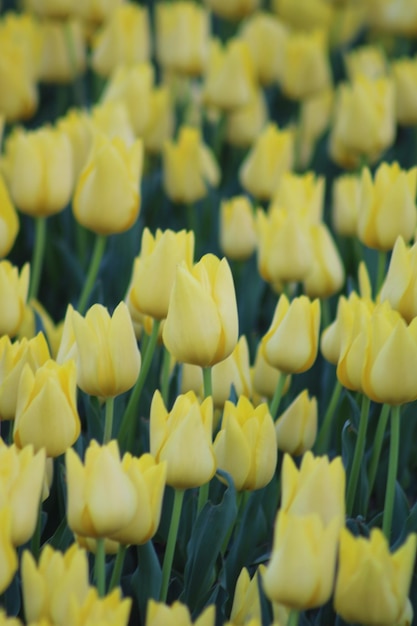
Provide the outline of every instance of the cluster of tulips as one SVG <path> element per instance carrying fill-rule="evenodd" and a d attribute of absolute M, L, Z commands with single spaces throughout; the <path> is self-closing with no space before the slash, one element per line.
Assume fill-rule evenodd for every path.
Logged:
<path fill-rule="evenodd" d="M 148 6 L 121 0 L 24 0 L 12 11 L 5 1 L 0 16 L 0 626 L 94 626 L 140 624 L 147 626 L 326 626 L 331 625 L 410 626 L 417 606 L 415 558 L 417 549 L 416 428 L 417 374 L 417 146 L 417 57 L 413 57 L 417 27 L 417 0 L 274 0 L 262 9 L 258 0 L 159 1 Z"/>

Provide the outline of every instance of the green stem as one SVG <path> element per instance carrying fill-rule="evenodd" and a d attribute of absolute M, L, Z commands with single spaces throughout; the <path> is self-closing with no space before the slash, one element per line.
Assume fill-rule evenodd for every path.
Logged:
<path fill-rule="evenodd" d="M 89 300 L 90 295 L 95 283 L 101 262 L 105 249 L 107 238 L 103 235 L 97 235 L 92 256 L 90 263 L 89 268 L 80 297 L 78 305 L 78 311 L 80 314 L 84 314 Z"/>
<path fill-rule="evenodd" d="M 203 377 L 204 397 L 206 398 L 212 396 L 212 380 L 211 367 L 206 367 L 202 369 L 203 373 Z"/>
<path fill-rule="evenodd" d="M 107 443 L 111 440 L 112 436 L 112 432 L 114 409 L 114 397 L 106 398 L 105 407 L 105 420 L 103 440 L 103 444 Z"/>
<path fill-rule="evenodd" d="M 315 448 L 316 454 L 322 454 L 329 450 L 328 449 L 330 434 L 330 428 L 332 424 L 334 414 L 338 404 L 341 392 L 343 388 L 342 384 L 336 379 L 332 394 L 316 441 Z"/>
<path fill-rule="evenodd" d="M 287 623 L 287 626 L 298 626 L 299 620 L 299 612 L 298 610 L 292 609 L 290 612 Z"/>
<path fill-rule="evenodd" d="M 173 561 L 176 542 L 181 514 L 183 500 L 185 492 L 184 490 L 175 489 L 174 494 L 174 499 L 170 525 L 162 571 L 162 579 L 160 595 L 160 602 L 166 602 L 169 582 Z"/>
<path fill-rule="evenodd" d="M 95 581 L 98 593 L 100 597 L 104 597 L 105 595 L 105 539 L 101 537 L 96 539 L 95 567 Z"/>
<path fill-rule="evenodd" d="M 146 346 L 146 350 L 143 359 L 140 373 L 134 387 L 122 419 L 118 437 L 119 444 L 123 444 L 126 436 L 129 435 L 129 439 L 132 441 L 134 437 L 135 423 L 134 417 L 136 413 L 141 393 L 150 367 L 157 342 L 160 324 L 160 320 L 154 320 L 153 323 L 151 335 L 149 341 Z"/>
<path fill-rule="evenodd" d="M 360 469 L 364 454 L 366 442 L 366 435 L 370 403 L 370 399 L 365 395 L 363 395 L 359 426 L 353 461 L 350 473 L 347 491 L 346 507 L 348 515 L 352 515 Z"/>
<path fill-rule="evenodd" d="M 38 561 L 39 556 L 40 552 L 40 547 L 42 528 L 42 502 L 39 503 L 37 521 L 34 533 L 31 540 L 31 551 L 35 561 Z"/>
<path fill-rule="evenodd" d="M 168 406 L 169 394 L 170 370 L 171 356 L 168 350 L 164 347 L 163 354 L 163 358 L 161 376 L 161 394 L 164 401 L 165 406 Z"/>
<path fill-rule="evenodd" d="M 377 297 L 385 277 L 385 273 L 387 254 L 385 251 L 378 251 L 378 255 L 377 272 L 376 279 L 375 292 L 374 290 L 375 297 Z"/>
<path fill-rule="evenodd" d="M 197 506 L 197 515 L 199 514 L 204 506 L 208 499 L 209 491 L 209 482 L 207 482 L 199 487 L 198 499 Z"/>
<path fill-rule="evenodd" d="M 110 592 L 119 585 L 127 548 L 127 546 L 120 544 L 116 557 L 113 569 L 108 591 Z"/>
<path fill-rule="evenodd" d="M 212 396 L 212 372 L 211 367 L 202 367 L 203 379 L 204 397 L 206 398 Z M 209 482 L 200 486 L 199 489 L 197 508 L 197 515 L 201 511 L 208 499 L 209 493 Z"/>
<path fill-rule="evenodd" d="M 371 459 L 368 474 L 368 490 L 366 506 L 366 510 L 367 510 L 375 481 L 379 463 L 383 442 L 391 407 L 387 404 L 384 404 L 379 417 L 377 428 L 373 442 Z"/>
<path fill-rule="evenodd" d="M 275 390 L 274 395 L 270 404 L 270 413 L 275 422 L 277 416 L 279 407 L 283 393 L 284 387 L 288 375 L 281 372 L 280 375 L 277 386 Z"/>
<path fill-rule="evenodd" d="M 389 459 L 387 483 L 384 508 L 382 529 L 388 541 L 390 540 L 395 497 L 395 490 L 398 467 L 400 436 L 400 405 L 392 406 L 391 415 L 391 429 L 390 444 Z"/>
<path fill-rule="evenodd" d="M 35 219 L 35 240 L 31 268 L 31 275 L 29 293 L 28 299 L 29 301 L 33 298 L 37 298 L 39 287 L 45 249 L 46 239 L 46 217 L 39 217 Z"/>

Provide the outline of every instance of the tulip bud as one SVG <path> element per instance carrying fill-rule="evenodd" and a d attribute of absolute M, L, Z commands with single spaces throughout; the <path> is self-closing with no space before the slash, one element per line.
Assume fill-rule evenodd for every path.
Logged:
<path fill-rule="evenodd" d="M 251 204 L 246 196 L 237 196 L 227 201 L 223 200 L 220 206 L 220 247 L 223 253 L 229 258 L 233 260 L 245 260 L 251 257 L 256 248 L 257 240 L 254 216 Z"/>
<path fill-rule="evenodd" d="M 345 272 L 343 263 L 338 250 L 330 232 L 324 223 L 314 224 L 310 227 L 310 233 L 312 245 L 312 262 L 310 268 L 303 281 L 304 293 L 311 298 L 327 298 L 341 290 L 345 280 Z"/>
<path fill-rule="evenodd" d="M 4 115 L 7 121 L 11 123 L 20 120 L 28 119 L 33 115 L 37 108 L 39 98 L 35 79 L 27 64 L 27 59 L 24 48 L 19 43 L 3 33 L 0 33 L 0 43 L 2 51 L 0 62 L 0 115 Z"/>
<path fill-rule="evenodd" d="M 361 184 L 360 177 L 356 174 L 345 174 L 335 179 L 333 183 L 332 194 L 332 223 L 336 233 L 343 236 L 356 236 L 359 210 L 360 204 Z"/>
<path fill-rule="evenodd" d="M 253 144 L 268 122 L 268 113 L 267 104 L 264 93 L 261 89 L 256 89 L 253 93 L 252 97 L 248 103 L 228 113 L 226 123 L 226 141 L 234 146 L 248 148 Z"/>
<path fill-rule="evenodd" d="M 176 601 L 170 607 L 162 603 L 158 603 L 151 598 L 148 603 L 146 617 L 145 626 L 177 626 L 180 624 L 183 626 L 214 626 L 216 613 L 214 605 L 210 605 L 204 609 L 197 620 L 193 622 L 189 610 L 187 606 Z"/>
<path fill-rule="evenodd" d="M 317 356 L 320 319 L 320 303 L 318 299 L 312 302 L 305 296 L 300 296 L 289 302 L 287 298 L 283 293 L 278 302 L 270 328 L 261 340 L 262 349 L 265 359 L 273 366 L 286 373 L 298 373 L 303 372 L 311 368 Z"/>
<path fill-rule="evenodd" d="M 240 573 L 236 583 L 230 617 L 231 623 L 236 626 L 243 626 L 250 623 L 251 619 L 261 620 L 261 605 L 259 589 L 259 581 L 260 573 L 258 568 L 251 579 L 247 568 L 243 568 Z"/>
<path fill-rule="evenodd" d="M 10 506 L 4 504 L 0 509 L 0 552 L 2 556 L 0 563 L 0 593 L 3 593 L 11 583 L 15 573 L 18 568 L 18 561 L 17 554 L 11 540 L 12 528 L 12 514 Z"/>
<path fill-rule="evenodd" d="M 353 81 L 359 75 L 363 75 L 371 79 L 375 79 L 383 77 L 387 75 L 387 60 L 381 48 L 373 45 L 364 45 L 350 51 L 344 58 L 347 76 L 350 81 Z"/>
<path fill-rule="evenodd" d="M 0 299 L 3 304 L 0 310 L 0 335 L 5 335 L 14 336 L 18 331 L 23 319 L 29 284 L 29 264 L 24 265 L 19 275 L 18 268 L 14 266 L 6 259 L 0 262 Z"/>
<path fill-rule="evenodd" d="M 122 301 L 115 309 L 111 318 L 106 308 L 98 304 L 93 305 L 87 312 L 84 319 L 76 310 L 72 314 L 72 325 L 76 344 L 77 358 L 77 384 L 86 393 L 105 398 L 113 397 L 125 392 L 133 387 L 139 374 L 141 363 L 141 357 L 137 344 L 132 323 L 126 304 Z"/>
<path fill-rule="evenodd" d="M 68 491 L 67 496 L 67 514 L 68 524 L 72 531 L 82 536 L 86 536 L 95 538 L 108 537 L 125 527 L 132 522 L 137 508 L 137 494 L 131 479 L 122 467 L 117 441 L 112 441 L 106 445 L 100 446 L 96 441 L 92 440 L 87 449 L 83 463 L 73 449 L 69 448 L 66 453 L 66 464 Z"/>
<path fill-rule="evenodd" d="M 151 153 L 160 153 L 166 141 L 170 140 L 173 136 L 175 124 L 173 107 L 169 90 L 166 86 L 160 86 L 153 89 L 150 96 L 150 116 L 147 124 L 143 132 L 143 139 L 146 150 Z"/>
<path fill-rule="evenodd" d="M 284 63 L 284 57 L 283 53 L 288 35 L 288 30 L 285 24 L 272 14 L 265 12 L 257 12 L 244 22 L 240 31 L 240 37 L 247 42 L 254 62 L 256 75 L 259 81 L 262 85 L 266 85 L 280 81 L 285 68 Z"/>
<path fill-rule="evenodd" d="M 94 106 L 91 112 L 91 120 L 94 131 L 102 133 L 110 140 L 116 139 L 121 141 L 126 147 L 130 148 L 134 142 L 135 138 L 126 103 L 120 100 L 109 100 Z"/>
<path fill-rule="evenodd" d="M 86 165 L 79 178 L 74 192 L 73 207 L 74 216 L 79 223 L 95 232 L 103 235 L 124 232 L 132 226 L 138 217 L 140 202 L 139 186 L 142 168 L 143 152 L 142 141 L 138 140 L 128 149 L 121 139 L 110 140 L 101 134 L 97 133 Z"/>
<path fill-rule="evenodd" d="M 106 596 L 100 597 L 95 587 L 90 587 L 87 596 L 82 602 L 72 599 L 67 616 L 67 622 L 73 624 L 92 623 L 97 622 L 104 625 L 116 624 L 119 626 L 128 626 L 132 601 L 131 597 L 123 598 L 120 586 L 116 588 Z"/>
<path fill-rule="evenodd" d="M 416 552 L 417 538 L 415 533 L 409 534 L 402 546 L 392 553 L 385 537 L 379 528 L 372 528 L 369 537 L 355 537 L 346 529 L 341 529 L 339 553 L 339 562 L 334 599 L 334 609 L 346 621 L 369 625 L 388 626 L 399 623 L 406 604 L 412 577 Z"/>
<path fill-rule="evenodd" d="M 223 360 L 231 354 L 236 345 L 238 337 L 238 325 L 237 306 L 232 274 L 226 259 L 221 260 L 211 254 L 207 254 L 189 271 L 184 262 L 178 266 L 176 277 L 171 294 L 167 316 L 163 332 L 163 338 L 165 345 L 174 358 L 179 361 L 207 367 Z"/>
<path fill-rule="evenodd" d="M 309 398 L 308 390 L 305 390 L 297 396 L 286 410 L 280 415 L 275 424 L 275 429 L 277 440 L 278 449 L 295 456 L 301 455 L 313 447 L 317 433 L 318 416 L 317 401 L 315 397 Z"/>
<path fill-rule="evenodd" d="M 277 461 L 277 448 L 274 433 L 274 424 L 267 404 L 263 403 L 255 408 L 247 398 L 241 395 L 236 406 L 227 400 L 225 404 L 221 427 L 214 442 L 214 451 L 218 467 L 231 475 L 237 491 L 259 489 L 267 485 L 273 477 Z"/>
<path fill-rule="evenodd" d="M 321 222 L 323 218 L 324 204 L 325 182 L 324 177 L 318 177 L 312 172 L 307 172 L 301 175 L 290 172 L 285 172 L 282 176 L 274 195 L 269 211 L 271 211 L 272 205 L 285 208 L 290 212 L 296 212 L 310 223 L 317 224 Z"/>
<path fill-rule="evenodd" d="M 393 60 L 390 66 L 394 77 L 396 98 L 396 117 L 399 124 L 406 126 L 414 126 L 417 122 L 417 115 L 416 111 L 417 105 L 417 57 L 410 58 L 405 57 L 397 60 Z"/>
<path fill-rule="evenodd" d="M 16 239 L 19 229 L 19 219 L 9 194 L 4 179 L 0 173 L 0 258 L 6 257 L 12 248 Z"/>
<path fill-rule="evenodd" d="M 200 406 L 193 392 L 178 396 L 171 411 L 168 413 L 158 389 L 154 394 L 151 405 L 150 414 L 150 450 L 157 462 L 167 461 L 167 484 L 181 490 L 200 486 L 210 481 L 216 471 L 216 463 L 212 445 L 213 404 L 211 397 L 205 399 Z"/>
<path fill-rule="evenodd" d="M 77 12 L 82 19 L 95 25 L 98 25 L 110 21 L 114 14 L 120 7 L 123 1 L 124 0 L 83 0 L 77 2 Z"/>
<path fill-rule="evenodd" d="M 326 0 L 273 0 L 273 11 L 293 29 L 310 30 L 313 28 L 323 28 L 327 30 L 330 26 L 333 15 L 333 5 L 329 5 Z"/>
<path fill-rule="evenodd" d="M 67 21 L 47 19 L 42 22 L 41 30 L 43 42 L 40 69 L 40 81 L 47 83 L 70 83 L 75 80 L 77 76 L 85 72 L 87 62 L 86 55 L 86 44 L 83 26 L 79 19 L 67 19 Z M 71 47 L 71 55 L 69 52 L 69 44 Z"/>
<path fill-rule="evenodd" d="M 386 277 L 379 294 L 379 301 L 382 302 L 388 300 L 392 308 L 398 311 L 409 324 L 417 315 L 417 285 L 416 281 L 417 269 L 417 243 L 411 247 L 407 247 L 403 239 L 400 235 L 396 241 L 392 252 Z"/>

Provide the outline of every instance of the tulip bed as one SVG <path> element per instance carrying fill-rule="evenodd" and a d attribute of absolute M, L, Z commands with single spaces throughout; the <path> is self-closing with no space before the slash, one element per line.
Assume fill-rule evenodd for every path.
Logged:
<path fill-rule="evenodd" d="M 250 626 L 411 625 L 417 605 L 416 551 L 417 547 L 417 205 L 417 2 L 413 0 L 270 0 L 217 0 L 138 3 L 115 0 L 2 0 L 0 16 L 0 626 L 145 625 Z"/>

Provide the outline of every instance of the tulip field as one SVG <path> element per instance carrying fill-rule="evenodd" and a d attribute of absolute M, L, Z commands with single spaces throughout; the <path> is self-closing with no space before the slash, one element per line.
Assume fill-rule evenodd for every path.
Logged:
<path fill-rule="evenodd" d="M 0 0 L 0 626 L 410 626 L 417 623 L 417 57 L 417 0 L 143 0 Z"/>

